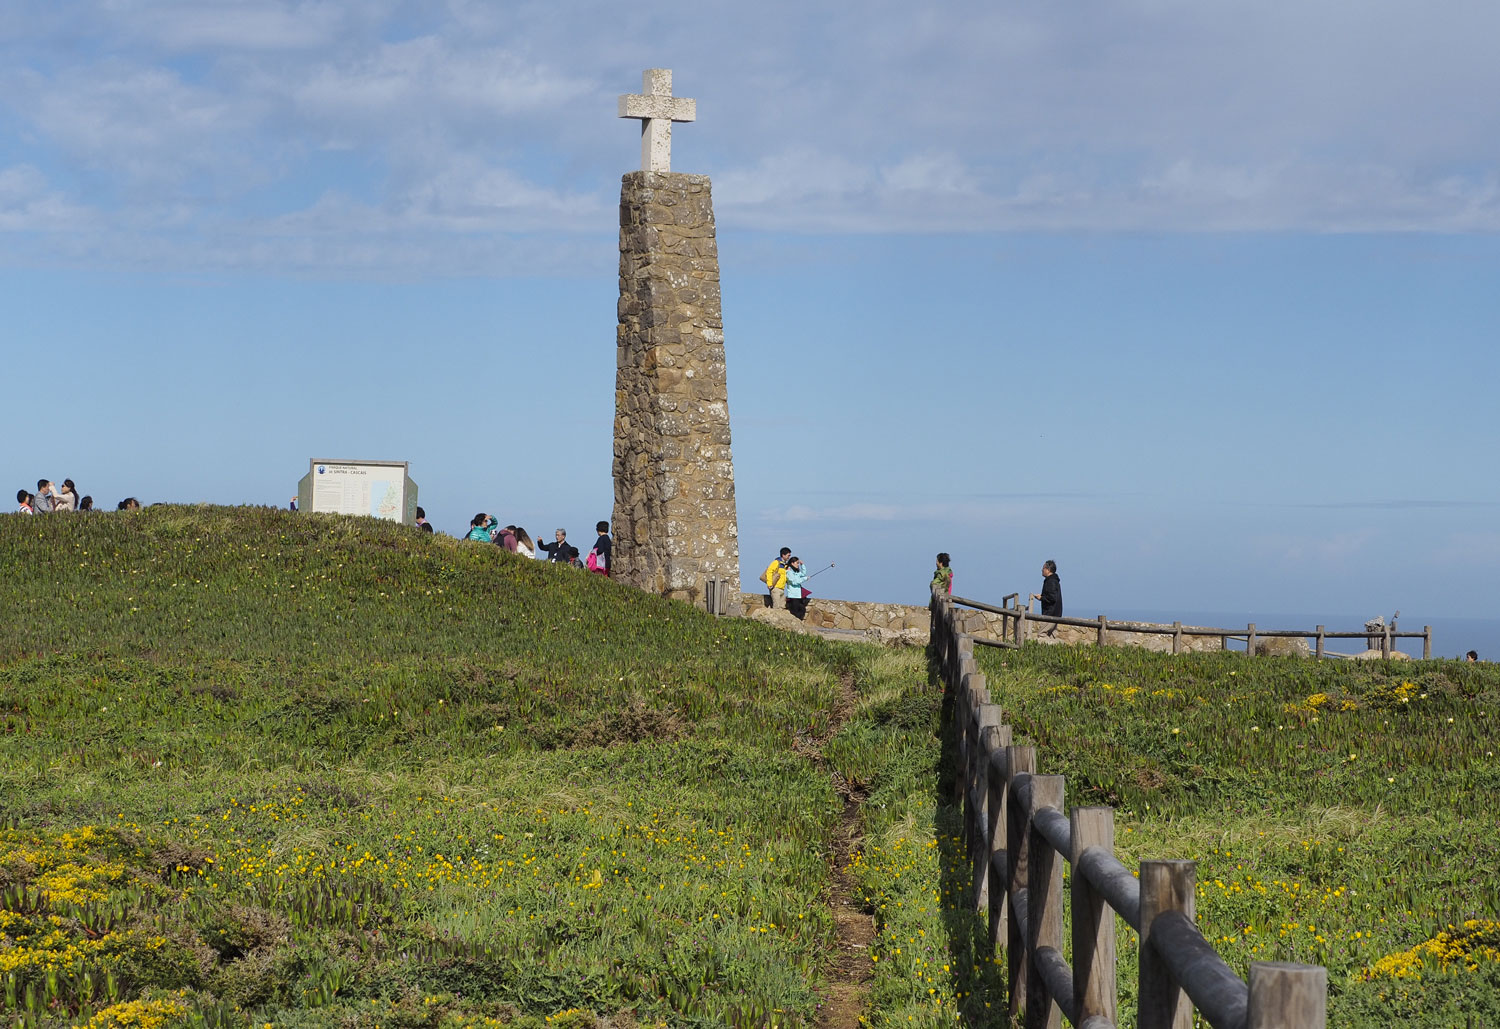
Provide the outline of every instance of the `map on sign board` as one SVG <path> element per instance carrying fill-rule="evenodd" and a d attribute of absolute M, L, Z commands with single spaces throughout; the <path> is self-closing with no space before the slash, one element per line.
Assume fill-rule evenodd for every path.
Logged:
<path fill-rule="evenodd" d="M 406 464 L 400 463 L 346 463 L 316 462 L 312 469 L 312 510 L 316 512 L 369 516 L 396 521 L 402 520 L 405 507 Z"/>

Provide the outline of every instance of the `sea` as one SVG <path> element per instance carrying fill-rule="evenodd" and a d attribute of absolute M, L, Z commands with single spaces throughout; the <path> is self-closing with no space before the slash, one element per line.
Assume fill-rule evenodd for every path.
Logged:
<path fill-rule="evenodd" d="M 1204 611 L 1192 612 L 1138 609 L 1116 609 L 1105 612 L 1110 619 L 1143 621 L 1169 624 L 1179 620 L 1186 625 L 1243 629 L 1252 622 L 1261 630 L 1311 630 L 1321 623 L 1327 631 L 1362 631 L 1365 621 L 1376 617 L 1374 612 L 1362 616 L 1321 614 L 1230 611 Z M 1399 631 L 1421 632 L 1424 626 L 1432 627 L 1432 654 L 1434 658 L 1460 658 L 1470 650 L 1477 651 L 1481 660 L 1500 660 L 1500 618 L 1446 618 L 1402 611 L 1397 623 Z M 1352 653 L 1363 649 L 1358 640 L 1329 640 L 1326 645 L 1329 651 Z M 1418 658 L 1422 655 L 1422 639 L 1400 639 L 1395 641 L 1396 649 Z M 1391 612 L 1382 614 L 1388 619 Z"/>

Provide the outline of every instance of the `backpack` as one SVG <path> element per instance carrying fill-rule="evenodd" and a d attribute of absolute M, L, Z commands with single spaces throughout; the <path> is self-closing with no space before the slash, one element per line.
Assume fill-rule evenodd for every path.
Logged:
<path fill-rule="evenodd" d="M 593 571 L 599 570 L 597 550 L 592 548 L 587 557 L 585 565 L 588 570 Z"/>

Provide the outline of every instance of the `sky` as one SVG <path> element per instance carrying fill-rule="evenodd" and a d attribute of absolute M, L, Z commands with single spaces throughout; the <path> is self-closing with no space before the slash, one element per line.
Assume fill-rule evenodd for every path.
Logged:
<path fill-rule="evenodd" d="M 825 574 L 822 595 L 920 603 L 937 550 L 952 553 L 958 593 L 984 600 L 1039 589 L 1041 561 L 1057 560 L 1069 611 L 1291 612 L 1334 625 L 1341 617 L 1500 618 L 1495 385 L 1500 368 L 1500 7 L 1487 0 L 997 2 L 809 4 L 284 0 L 9 0 L 0 28 L 0 354 L 12 402 L 0 462 L 8 490 L 68 476 L 99 500 L 286 504 L 310 457 L 405 460 L 437 527 L 457 534 L 480 509 L 546 536 L 559 525 L 582 537 L 610 511 L 619 176 L 639 166 L 639 125 L 615 118 L 615 96 L 639 90 L 643 68 L 672 67 L 676 94 L 697 99 L 698 121 L 674 129 L 673 170 L 711 175 L 717 216 L 744 582 L 785 543 Z"/>

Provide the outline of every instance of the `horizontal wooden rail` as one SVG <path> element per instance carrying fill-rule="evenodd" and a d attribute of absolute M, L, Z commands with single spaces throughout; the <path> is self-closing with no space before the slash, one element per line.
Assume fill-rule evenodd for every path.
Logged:
<path fill-rule="evenodd" d="M 1230 640 L 1246 641 L 1248 647 L 1256 640 L 1266 638 L 1298 638 L 1316 640 L 1316 656 L 1347 657 L 1352 655 L 1326 653 L 1323 646 L 1325 640 L 1354 639 L 1366 640 L 1374 650 L 1377 644 L 1388 658 L 1394 641 L 1402 639 L 1423 639 L 1423 659 L 1431 658 L 1431 626 L 1424 626 L 1422 631 L 1399 631 L 1389 626 L 1380 631 L 1365 630 L 1327 631 L 1321 625 L 1312 630 L 1261 630 L 1252 623 L 1244 628 L 1185 626 L 1178 622 L 1170 623 L 1114 622 L 1101 615 L 1094 619 L 1036 614 L 1019 605 L 1019 593 L 1006 595 L 1000 606 L 958 596 L 949 597 L 951 604 L 1002 616 L 1002 635 L 1010 635 L 1014 626 L 1014 639 L 996 640 L 974 637 L 976 642 L 986 646 L 1016 648 L 1024 641 L 1026 623 L 1031 622 L 1096 630 L 1098 642 L 1103 643 L 1107 632 L 1126 633 L 1173 637 L 1173 653 L 1180 652 L 1183 637 L 1221 638 L 1226 644 Z M 1017 600 L 1016 606 L 1008 606 L 1012 598 Z"/>
<path fill-rule="evenodd" d="M 1000 640 L 994 640 L 978 636 L 972 637 L 973 641 L 976 645 L 999 649 L 1019 649 L 1019 644 L 1010 641 Z"/>
<path fill-rule="evenodd" d="M 1118 1024 L 1114 918 L 1119 917 L 1140 934 L 1136 1025 L 1141 1029 L 1187 1029 L 1194 1007 L 1213 1029 L 1321 1029 L 1326 1023 L 1327 972 L 1319 966 L 1252 963 L 1248 982 L 1239 978 L 1197 928 L 1194 919 L 1196 864 L 1190 861 L 1142 861 L 1138 878 L 1115 855 L 1112 808 L 1065 808 L 1063 777 L 1037 774 L 1035 748 L 1016 745 L 974 661 L 973 648 L 981 640 L 958 631 L 953 607 L 962 601 L 935 593 L 932 602 L 932 649 L 944 686 L 953 696 L 950 725 L 957 759 L 952 798 L 963 807 L 963 841 L 969 849 L 973 871 L 971 903 L 989 916 L 990 942 L 1007 950 L 1009 1018 L 1028 1029 L 1052 1029 L 1063 1018 L 1080 1029 L 1111 1029 Z M 1064 937 L 1063 903 L 1072 909 L 1071 955 Z M 1066 902 L 1062 886 L 1064 863 L 1073 866 L 1072 886 Z"/>

